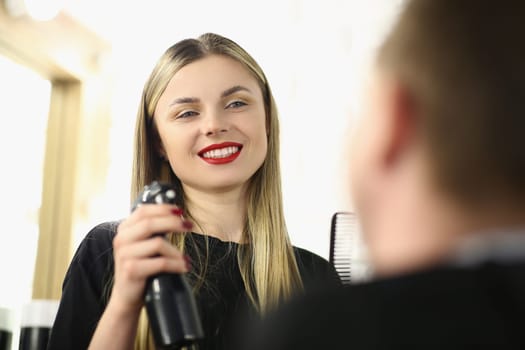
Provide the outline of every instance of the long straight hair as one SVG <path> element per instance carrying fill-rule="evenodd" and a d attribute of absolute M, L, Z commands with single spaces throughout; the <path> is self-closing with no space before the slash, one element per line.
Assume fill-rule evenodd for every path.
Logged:
<path fill-rule="evenodd" d="M 185 204 L 182 184 L 167 162 L 158 154 L 160 139 L 153 119 L 153 115 L 159 99 L 172 77 L 183 67 L 210 55 L 220 55 L 231 58 L 240 63 L 250 72 L 257 81 L 262 92 L 265 107 L 268 144 L 266 157 L 260 168 L 254 173 L 249 181 L 246 192 L 247 208 L 242 240 L 248 244 L 240 244 L 237 253 L 237 260 L 247 295 L 259 313 L 263 314 L 302 289 L 302 282 L 292 246 L 286 228 L 283 211 L 279 157 L 279 124 L 276 106 L 268 83 L 264 73 L 255 60 L 243 49 L 231 40 L 216 34 L 208 33 L 194 39 L 185 39 L 170 47 L 162 56 L 153 70 L 145 85 L 137 117 L 132 178 L 131 198 L 135 199 L 144 186 L 155 180 L 172 183 L 178 188 L 183 198 L 181 205 L 190 218 L 191 214 Z M 154 349 L 146 313 L 142 310 L 135 343 L 135 349 Z M 185 239 L 192 236 L 186 233 L 170 234 L 170 241 L 179 249 L 184 250 Z M 204 259 L 198 258 L 196 263 L 200 263 L 200 276 L 196 276 L 196 289 L 203 284 L 207 261 L 207 252 Z"/>

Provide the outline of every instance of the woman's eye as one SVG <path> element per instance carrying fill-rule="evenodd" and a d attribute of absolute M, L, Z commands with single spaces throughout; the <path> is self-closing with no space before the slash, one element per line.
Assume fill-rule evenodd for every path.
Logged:
<path fill-rule="evenodd" d="M 193 111 L 186 111 L 182 113 L 181 113 L 176 116 L 176 119 L 185 118 L 191 117 L 197 115 L 197 112 Z"/>
<path fill-rule="evenodd" d="M 226 108 L 238 108 L 248 105 L 245 102 L 241 101 L 235 101 L 228 104 Z"/>

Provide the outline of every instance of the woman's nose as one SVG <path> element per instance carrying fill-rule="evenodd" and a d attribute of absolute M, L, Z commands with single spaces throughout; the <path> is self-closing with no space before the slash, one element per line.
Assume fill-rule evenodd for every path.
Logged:
<path fill-rule="evenodd" d="M 207 115 L 203 120 L 203 133 L 207 136 L 211 136 L 222 133 L 227 132 L 230 128 L 227 122 L 224 117 L 220 115 L 220 113 L 215 112 Z"/>

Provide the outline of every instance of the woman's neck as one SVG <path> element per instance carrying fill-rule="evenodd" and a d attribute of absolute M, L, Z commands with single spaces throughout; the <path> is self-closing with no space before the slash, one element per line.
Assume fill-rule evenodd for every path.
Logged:
<path fill-rule="evenodd" d="M 242 240 L 242 236 L 245 224 L 246 210 L 245 187 L 238 187 L 226 191 L 216 192 L 207 192 L 187 186 L 183 186 L 186 200 L 186 207 L 191 216 L 195 220 L 194 232 L 212 236 L 224 241 L 239 242 Z"/>

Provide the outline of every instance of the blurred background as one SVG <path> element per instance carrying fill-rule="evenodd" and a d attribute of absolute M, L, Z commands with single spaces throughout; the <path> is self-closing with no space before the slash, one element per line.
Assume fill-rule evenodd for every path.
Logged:
<path fill-rule="evenodd" d="M 371 56 L 399 8 L 401 0 L 336 0 L 314 1 L 289 0 L 248 2 L 238 0 L 206 1 L 152 0 L 146 1 L 86 0 L 0 0 L 0 94 L 3 115 L 0 130 L 0 148 L 2 193 L 0 243 L 0 306 L 16 308 L 32 299 L 58 299 L 64 273 L 78 244 L 92 227 L 103 221 L 120 219 L 128 215 L 133 129 L 142 87 L 155 62 L 167 47 L 184 38 L 197 36 L 205 32 L 213 32 L 229 37 L 245 48 L 265 70 L 276 99 L 280 114 L 282 152 L 281 157 L 285 211 L 292 243 L 328 258 L 330 219 L 335 212 L 350 210 L 346 156 L 351 129 L 359 114 L 361 88 L 370 66 Z"/>

